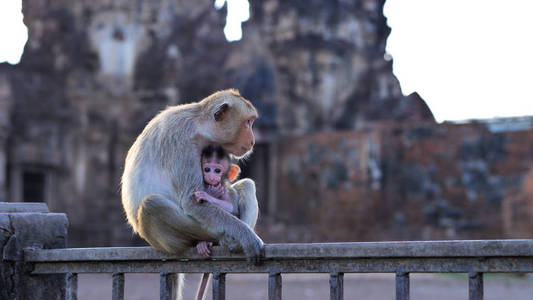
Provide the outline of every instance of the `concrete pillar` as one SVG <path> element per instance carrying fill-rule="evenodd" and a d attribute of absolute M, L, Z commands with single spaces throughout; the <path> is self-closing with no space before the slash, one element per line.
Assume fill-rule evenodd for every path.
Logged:
<path fill-rule="evenodd" d="M 31 266 L 23 262 L 23 249 L 29 247 L 50 249 L 59 248 L 64 248 L 66 244 L 68 221 L 65 214 L 57 213 L 50 213 L 45 203 L 14 203 L 0 202 L 0 253 L 1 257 L 0 270 L 0 299 L 30 300 L 45 299 L 64 299 L 65 295 L 66 280 L 65 275 L 30 275 Z"/>

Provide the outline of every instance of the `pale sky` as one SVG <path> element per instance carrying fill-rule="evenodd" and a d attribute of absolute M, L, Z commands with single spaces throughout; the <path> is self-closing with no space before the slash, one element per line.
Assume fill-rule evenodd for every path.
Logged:
<path fill-rule="evenodd" d="M 416 90 L 427 102 L 438 121 L 511 116 L 533 115 L 533 1 L 529 0 L 388 0 L 385 5 L 384 12 L 392 29 L 387 45 L 387 52 L 392 55 L 394 73 L 400 81 L 403 93 L 408 94 Z"/>
<path fill-rule="evenodd" d="M 404 95 L 417 91 L 427 102 L 438 121 L 515 116 L 533 115 L 533 0 L 388 0 L 385 5 L 384 12 L 392 29 L 387 45 L 387 51 L 393 58 L 393 72 L 399 79 Z M 2 0 L 0 7 L 0 62 L 7 61 L 13 65 L 19 62 L 27 36 L 27 29 L 22 23 L 21 0 Z M 227 24 L 224 31 L 228 40 L 235 41 L 242 38 L 241 23 L 249 19 L 249 5 L 247 0 L 227 0 L 228 8 Z M 215 7 L 223 7 L 225 0 L 215 0 Z"/>
<path fill-rule="evenodd" d="M 0 0 L 0 62 L 8 62 L 11 64 L 19 63 L 28 35 L 26 26 L 22 23 L 23 17 L 21 7 L 22 3 L 21 0 Z"/>

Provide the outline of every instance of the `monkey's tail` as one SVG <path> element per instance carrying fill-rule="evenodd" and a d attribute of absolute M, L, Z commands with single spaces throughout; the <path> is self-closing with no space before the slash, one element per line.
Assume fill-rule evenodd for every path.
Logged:
<path fill-rule="evenodd" d="M 185 283 L 184 279 L 185 275 L 184 273 L 178 273 L 176 277 L 176 300 L 182 300 L 183 298 L 184 283 Z"/>
<path fill-rule="evenodd" d="M 204 298 L 206 287 L 208 283 L 210 277 L 210 273 L 203 273 L 201 281 L 197 291 L 196 300 L 203 300 Z"/>
<path fill-rule="evenodd" d="M 185 274 L 183 273 L 178 273 L 178 275 L 176 278 L 176 284 L 177 288 L 176 295 L 176 300 L 182 300 L 183 298 L 183 288 L 185 285 Z"/>

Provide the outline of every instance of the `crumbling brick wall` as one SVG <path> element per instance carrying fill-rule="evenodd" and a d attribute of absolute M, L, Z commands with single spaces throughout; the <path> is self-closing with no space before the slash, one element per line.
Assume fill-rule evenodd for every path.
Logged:
<path fill-rule="evenodd" d="M 279 218 L 286 223 L 311 229 L 313 234 L 304 236 L 307 240 L 320 241 L 423 239 L 500 238 L 529 238 L 533 235 L 531 179 L 531 167 L 533 163 L 533 130 L 491 133 L 484 124 L 474 123 L 457 125 L 445 124 L 430 124 L 382 126 L 368 131 L 356 131 L 337 133 L 324 133 L 282 140 L 279 174 Z M 271 239 L 290 239 L 291 235 L 278 234 Z M 297 239 L 303 236 L 295 235 Z"/>

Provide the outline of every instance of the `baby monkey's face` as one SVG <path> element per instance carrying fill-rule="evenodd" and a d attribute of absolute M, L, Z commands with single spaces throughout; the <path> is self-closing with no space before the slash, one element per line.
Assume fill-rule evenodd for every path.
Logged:
<path fill-rule="evenodd" d="M 227 178 L 227 172 L 229 163 L 225 160 L 217 161 L 206 160 L 202 162 L 202 167 L 203 177 L 205 182 L 210 185 L 216 185 L 220 183 L 223 179 Z"/>

